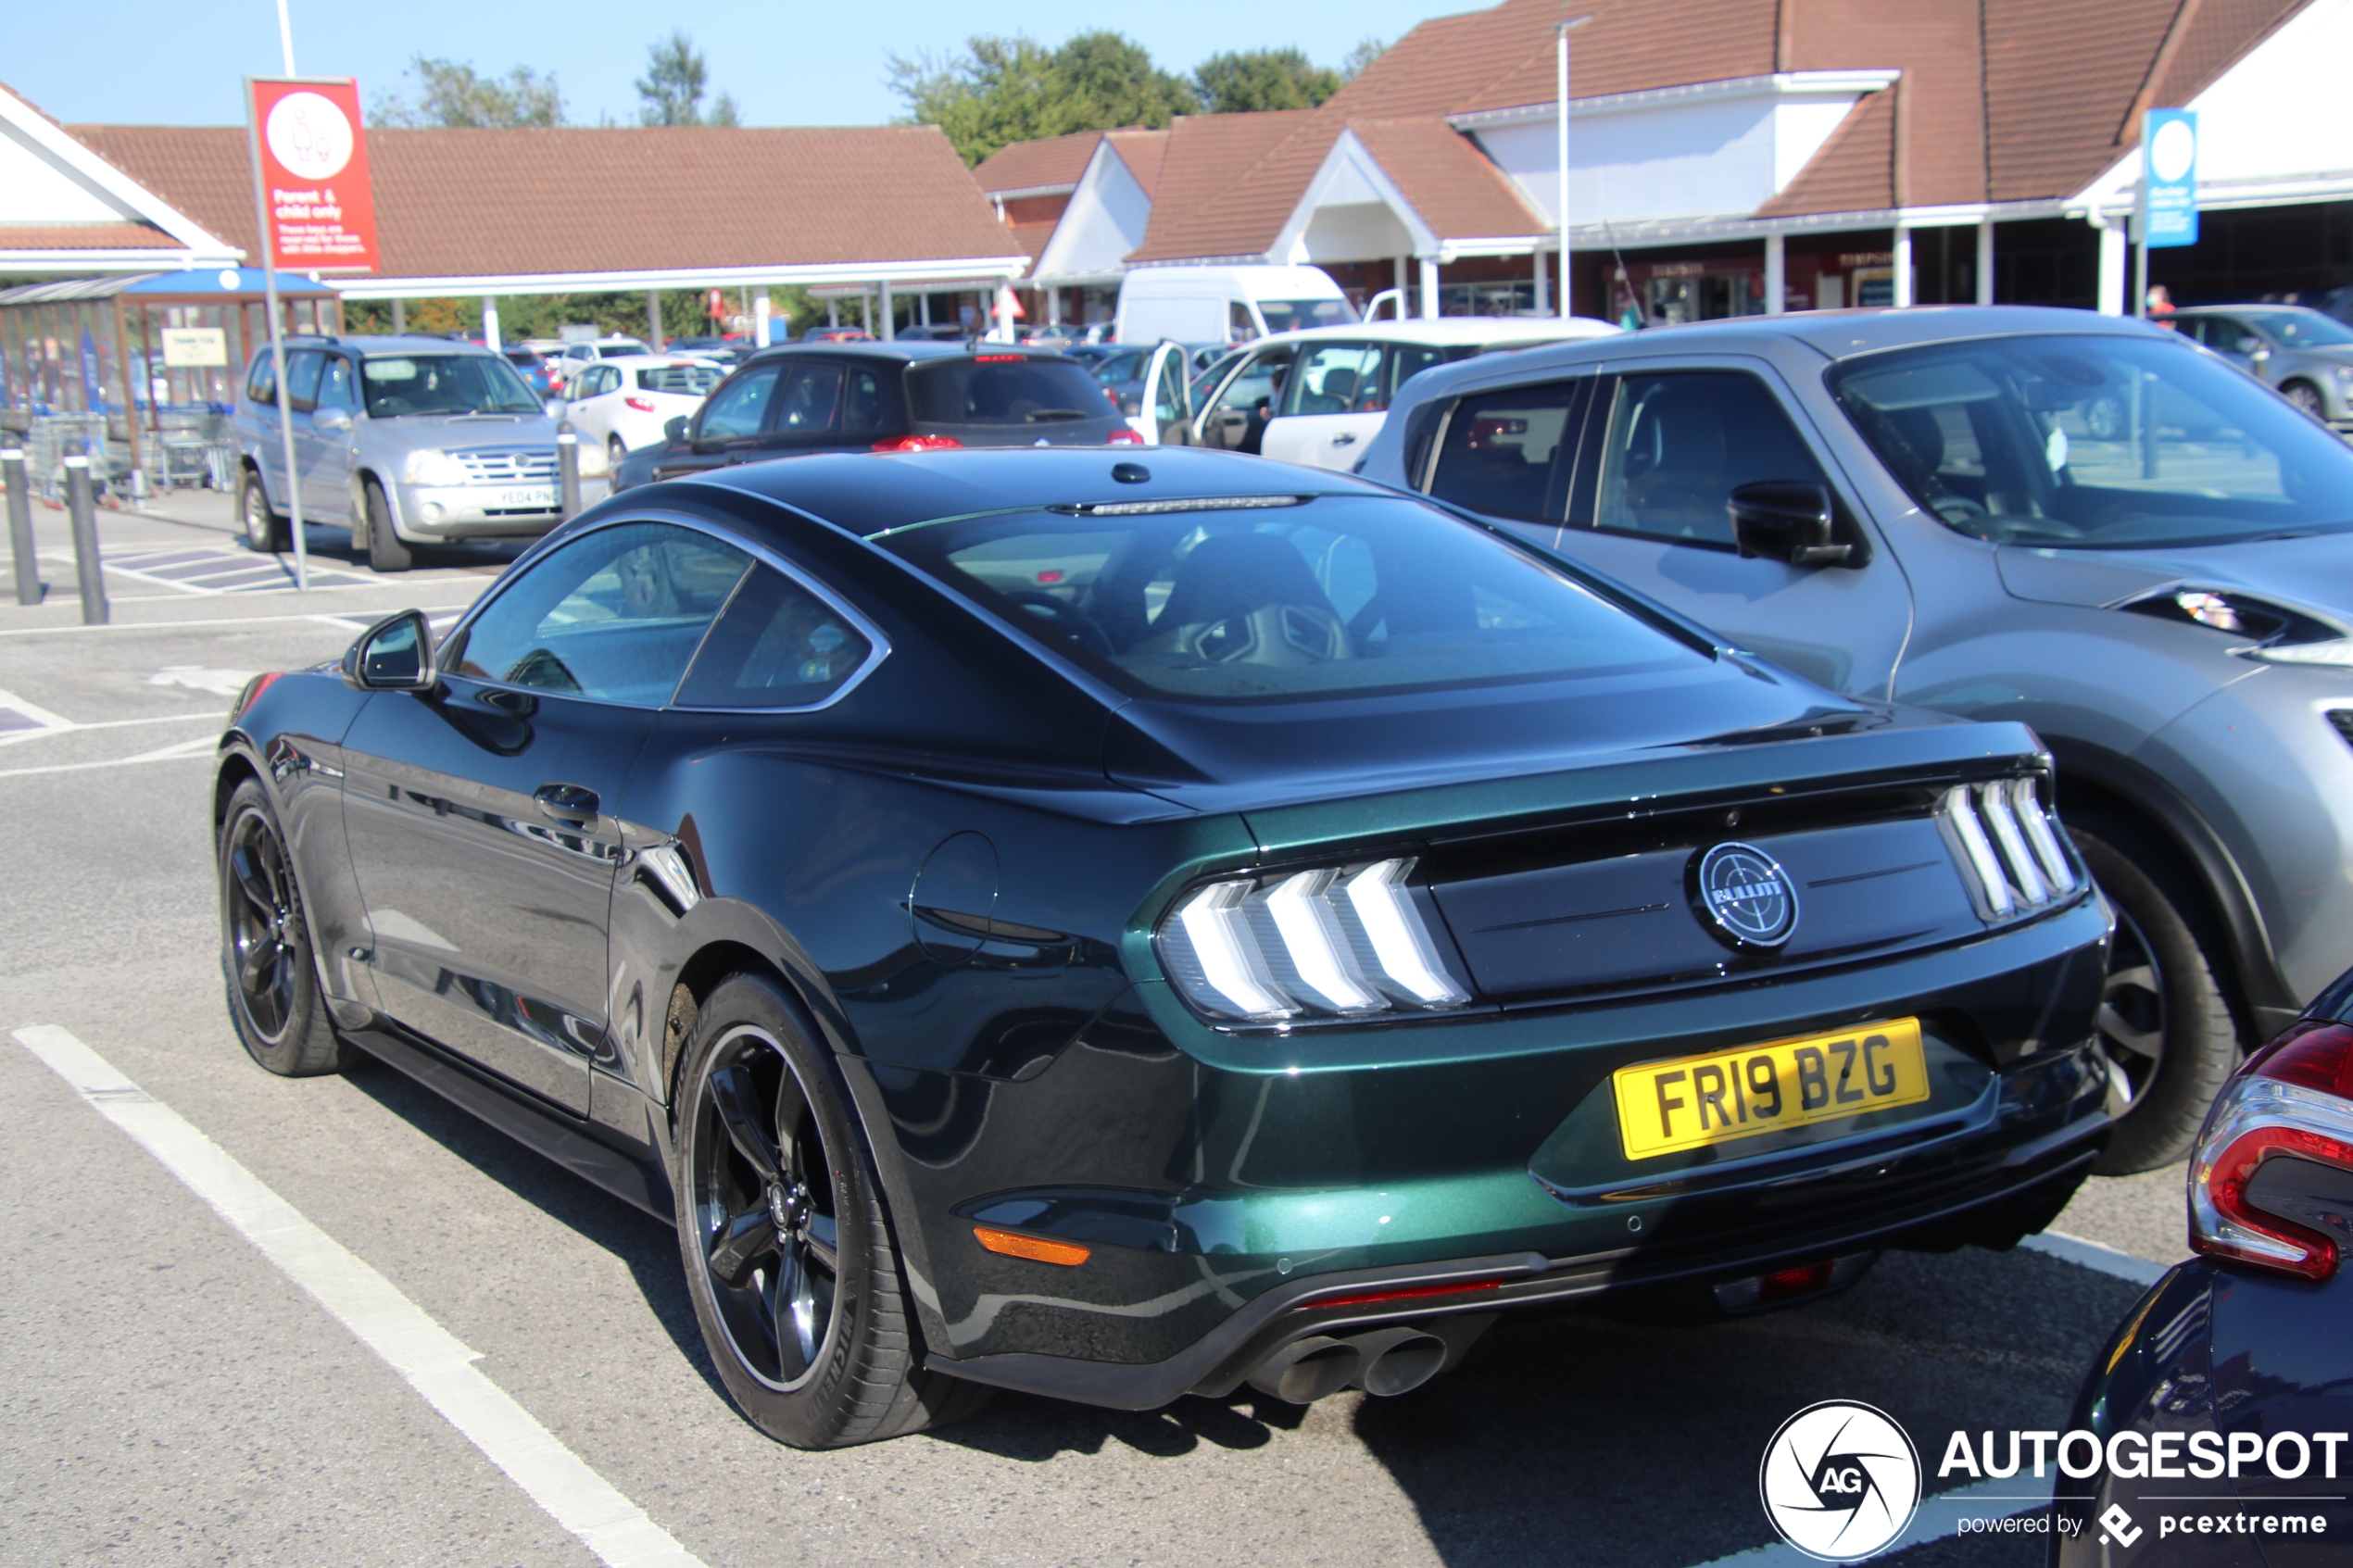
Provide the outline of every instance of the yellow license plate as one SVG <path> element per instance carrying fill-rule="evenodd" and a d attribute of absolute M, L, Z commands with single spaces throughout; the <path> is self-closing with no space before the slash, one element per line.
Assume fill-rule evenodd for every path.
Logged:
<path fill-rule="evenodd" d="M 1921 1032 L 1917 1019 L 1902 1018 L 1847 1031 L 1795 1038 L 1619 1069 L 1613 1079 L 1621 1134 L 1629 1160 L 1638 1160 L 1920 1102 L 1931 1098 Z"/>

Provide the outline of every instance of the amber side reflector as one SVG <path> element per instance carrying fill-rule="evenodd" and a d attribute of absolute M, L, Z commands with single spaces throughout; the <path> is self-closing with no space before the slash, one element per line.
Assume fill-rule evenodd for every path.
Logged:
<path fill-rule="evenodd" d="M 1422 1286 L 1376 1290 L 1315 1299 L 1302 1304 L 1309 1310 L 1348 1306 L 1359 1306 L 1385 1302 L 1480 1292 L 1497 1289 L 1505 1282 L 1498 1277 L 1481 1280 Z"/>
<path fill-rule="evenodd" d="M 1041 1238 L 983 1226 L 975 1226 L 975 1236 L 986 1249 L 1000 1254 L 1063 1266 L 1076 1266 L 1088 1261 L 1091 1250 L 1086 1246 Z"/>

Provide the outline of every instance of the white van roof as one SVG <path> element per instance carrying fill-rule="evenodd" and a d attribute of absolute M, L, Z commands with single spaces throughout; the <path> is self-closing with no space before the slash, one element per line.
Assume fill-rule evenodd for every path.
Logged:
<path fill-rule="evenodd" d="M 1592 318 L 1523 317 L 1451 317 L 1433 320 L 1387 320 L 1298 330 L 1266 336 L 1236 345 L 1255 348 L 1295 342 L 1305 343 L 1335 339 L 1438 345 L 1554 343 L 1614 334 L 1623 330 L 1611 323 Z"/>
<path fill-rule="evenodd" d="M 1123 288 L 1138 284 L 1151 293 L 1162 284 L 1173 289 L 1210 282 L 1226 284 L 1247 297 L 1344 297 L 1344 292 L 1320 269 L 1308 266 L 1241 265 L 1219 266 L 1139 266 L 1123 275 Z"/>

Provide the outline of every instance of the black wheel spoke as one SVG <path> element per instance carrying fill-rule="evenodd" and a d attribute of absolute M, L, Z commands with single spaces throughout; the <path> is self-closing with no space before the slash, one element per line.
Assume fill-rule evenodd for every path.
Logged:
<path fill-rule="evenodd" d="M 265 990 L 265 977 L 272 967 L 278 952 L 278 944 L 271 937 L 265 935 L 255 937 L 243 955 L 239 967 L 239 985 L 249 997 L 260 996 Z"/>
<path fill-rule="evenodd" d="M 777 1233 L 764 1198 L 755 1207 L 729 1217 L 711 1236 L 708 1249 L 709 1265 L 713 1275 L 731 1288 L 742 1289 L 762 1260 L 774 1258 L 779 1251 Z"/>
<path fill-rule="evenodd" d="M 800 1131 L 807 1107 L 805 1097 L 796 1075 L 786 1071 L 780 1081 L 774 1102 L 774 1124 L 779 1148 L 778 1167 L 787 1184 L 809 1182 L 811 1173 L 806 1165 Z"/>
<path fill-rule="evenodd" d="M 808 1220 L 801 1240 L 810 1261 L 830 1276 L 837 1278 L 839 1274 L 837 1224 L 833 1215 L 812 1214 Z"/>
<path fill-rule="evenodd" d="M 815 1345 L 806 1304 L 807 1290 L 803 1270 L 792 1248 L 783 1254 L 768 1302 L 771 1321 L 782 1371 L 787 1379 L 795 1378 L 807 1370 L 813 1359 Z"/>
<path fill-rule="evenodd" d="M 710 1078 L 711 1099 L 732 1145 L 763 1184 L 775 1184 L 782 1175 L 784 1162 L 767 1133 L 758 1123 L 754 1092 L 747 1070 L 737 1063 L 712 1073 Z"/>
<path fill-rule="evenodd" d="M 249 905 L 260 915 L 265 923 L 274 918 L 278 908 L 275 892 L 259 865 L 254 844 L 250 842 L 238 847 L 232 854 L 232 871 L 237 887 Z"/>

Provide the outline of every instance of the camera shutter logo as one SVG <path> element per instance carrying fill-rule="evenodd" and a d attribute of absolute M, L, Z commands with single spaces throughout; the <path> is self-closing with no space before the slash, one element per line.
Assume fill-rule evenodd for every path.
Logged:
<path fill-rule="evenodd" d="M 1883 1550 L 1902 1537 L 1918 1507 L 1922 1472 L 1917 1451 L 1904 1430 L 1886 1413 L 1866 1404 L 1834 1400 L 1811 1405 L 1786 1421 L 1768 1444 L 1759 1474 L 1760 1498 L 1768 1516 L 1783 1538 L 1800 1552 L 1824 1562 L 1850 1562 Z"/>
<path fill-rule="evenodd" d="M 1788 941 L 1798 921 L 1798 904 L 1793 882 L 1770 856 L 1751 845 L 1728 841 L 1707 850 L 1696 866 L 1694 894 L 1702 912 L 1718 935 L 1736 947 L 1754 949 L 1778 948 Z"/>

